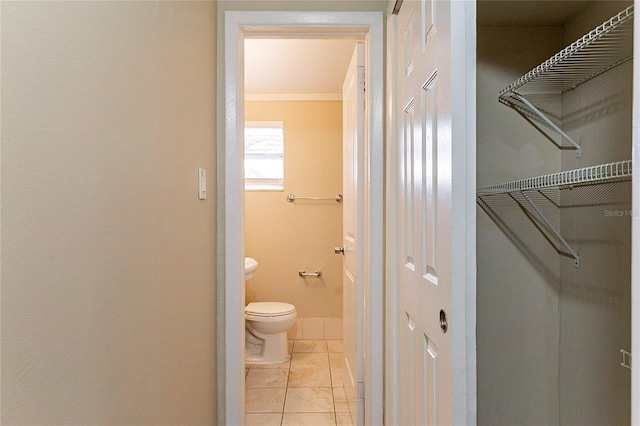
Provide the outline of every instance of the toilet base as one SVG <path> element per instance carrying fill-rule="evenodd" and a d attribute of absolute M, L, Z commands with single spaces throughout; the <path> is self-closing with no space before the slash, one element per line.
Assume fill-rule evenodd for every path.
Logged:
<path fill-rule="evenodd" d="M 245 357 L 245 365 L 265 365 L 285 363 L 285 362 L 289 361 L 290 357 L 290 355 L 289 355 L 282 361 L 266 361 L 263 357 L 259 356 L 250 355 L 246 354 Z"/>
<path fill-rule="evenodd" d="M 246 330 L 246 332 L 262 340 L 262 345 L 257 345 L 253 343 L 247 342 L 245 353 L 245 364 L 274 364 L 287 362 L 290 358 L 288 348 L 287 331 L 274 334 L 267 335 L 251 330 Z"/>

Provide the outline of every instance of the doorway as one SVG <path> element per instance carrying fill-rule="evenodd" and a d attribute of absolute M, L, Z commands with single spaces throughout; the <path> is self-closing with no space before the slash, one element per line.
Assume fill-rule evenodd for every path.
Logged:
<path fill-rule="evenodd" d="M 359 423 L 382 423 L 383 330 L 383 193 L 381 189 L 383 185 L 383 18 L 381 13 L 369 12 L 327 12 L 319 13 L 297 12 L 225 12 L 224 73 L 224 115 L 220 114 L 221 120 L 220 127 L 224 129 L 224 139 L 219 141 L 218 234 L 218 283 L 225 283 L 218 286 L 218 416 L 219 424 L 244 424 L 244 311 L 245 297 L 244 274 L 244 204 L 243 145 L 237 141 L 243 141 L 244 110 L 244 40 L 248 38 L 358 38 L 364 40 L 367 60 L 365 65 L 368 84 L 365 100 L 367 119 L 365 152 L 367 160 L 357 166 L 366 169 L 368 177 L 363 190 L 365 204 L 362 222 L 367 249 L 361 254 L 364 267 L 364 297 L 367 310 L 363 322 L 365 331 L 364 344 L 366 381 L 363 390 L 365 404 L 364 417 Z"/>

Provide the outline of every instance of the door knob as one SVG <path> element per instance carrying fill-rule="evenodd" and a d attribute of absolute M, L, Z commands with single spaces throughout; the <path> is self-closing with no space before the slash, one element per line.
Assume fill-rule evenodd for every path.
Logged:
<path fill-rule="evenodd" d="M 334 253 L 337 254 L 343 254 L 344 256 L 344 247 L 334 247 Z"/>

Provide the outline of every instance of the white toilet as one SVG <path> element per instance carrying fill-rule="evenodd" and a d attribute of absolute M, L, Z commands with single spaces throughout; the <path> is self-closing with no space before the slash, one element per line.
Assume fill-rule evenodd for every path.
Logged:
<path fill-rule="evenodd" d="M 295 306 L 289 303 L 277 302 L 251 302 L 245 308 L 245 333 L 246 339 L 245 362 L 252 364 L 266 364 L 281 363 L 287 361 L 290 356 L 288 351 L 287 336 L 287 331 L 295 322 L 297 314 Z"/>

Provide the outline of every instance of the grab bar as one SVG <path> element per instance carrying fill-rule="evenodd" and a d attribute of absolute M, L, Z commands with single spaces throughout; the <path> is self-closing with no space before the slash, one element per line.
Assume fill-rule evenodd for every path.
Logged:
<path fill-rule="evenodd" d="M 308 272 L 300 270 L 298 273 L 300 277 L 314 277 L 318 278 L 321 277 L 322 273 L 321 271 L 317 270 L 314 272 Z"/>
<path fill-rule="evenodd" d="M 295 195 L 291 194 L 290 193 L 287 197 L 287 201 L 291 203 L 295 201 L 296 200 L 333 200 L 339 203 L 343 202 L 343 198 L 342 194 L 338 194 L 333 197 L 299 197 L 301 196 L 296 197 Z"/>

